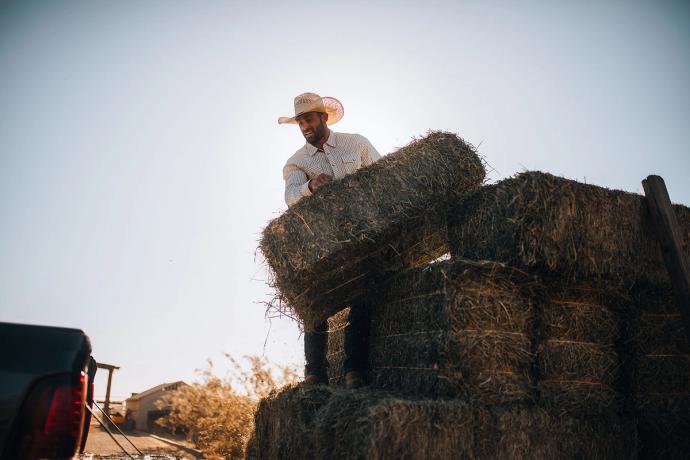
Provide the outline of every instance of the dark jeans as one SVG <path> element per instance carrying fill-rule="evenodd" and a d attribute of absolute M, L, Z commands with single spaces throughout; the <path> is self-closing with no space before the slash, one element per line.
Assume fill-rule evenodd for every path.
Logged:
<path fill-rule="evenodd" d="M 369 310 L 366 305 L 353 305 L 350 309 L 347 324 L 345 328 L 344 347 L 345 355 L 344 372 L 357 371 L 365 375 L 368 367 L 368 353 L 370 322 Z M 305 375 L 317 375 L 326 381 L 328 364 L 326 358 L 327 348 L 328 326 L 325 320 L 312 331 L 306 332 L 304 338 L 306 363 L 305 370 Z"/>

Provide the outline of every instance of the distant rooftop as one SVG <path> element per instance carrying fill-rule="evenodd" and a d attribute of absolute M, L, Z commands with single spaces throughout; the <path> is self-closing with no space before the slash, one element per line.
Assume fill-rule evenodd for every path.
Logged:
<path fill-rule="evenodd" d="M 160 392 L 171 391 L 178 389 L 182 385 L 188 385 L 183 381 L 177 381 L 170 383 L 164 383 L 151 388 L 144 391 L 140 393 L 132 393 L 132 396 L 127 400 L 138 400 L 142 398 L 160 391 Z"/>

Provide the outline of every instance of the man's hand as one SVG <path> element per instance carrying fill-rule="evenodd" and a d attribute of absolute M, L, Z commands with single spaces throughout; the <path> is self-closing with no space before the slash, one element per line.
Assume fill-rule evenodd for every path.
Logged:
<path fill-rule="evenodd" d="M 308 187 L 311 192 L 315 192 L 317 189 L 326 184 L 332 182 L 333 179 L 332 176 L 322 173 L 317 176 L 309 181 Z"/>

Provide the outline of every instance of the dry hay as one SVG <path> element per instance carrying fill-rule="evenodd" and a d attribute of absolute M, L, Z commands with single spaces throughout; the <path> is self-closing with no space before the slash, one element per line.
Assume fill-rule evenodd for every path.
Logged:
<path fill-rule="evenodd" d="M 619 359 L 615 351 L 589 343 L 568 343 L 560 340 L 550 341 L 543 343 L 538 353 L 538 365 L 541 372 L 538 385 L 540 404 L 551 407 L 576 412 L 597 412 L 618 408 L 622 396 L 616 391 L 617 373 Z"/>
<path fill-rule="evenodd" d="M 633 391 L 637 407 L 643 411 L 657 412 L 659 408 L 666 407 L 670 401 L 682 401 L 690 403 L 690 342 L 675 300 L 669 288 L 647 286 L 636 291 L 633 295 L 631 313 L 631 335 L 630 340 L 632 355 Z"/>
<path fill-rule="evenodd" d="M 481 408 L 477 412 L 478 429 L 475 433 L 475 441 L 481 443 L 477 449 L 477 458 L 523 459 L 570 459 L 599 458 L 603 459 L 634 458 L 637 447 L 635 426 L 634 422 L 613 413 L 593 415 L 585 414 L 575 415 L 565 412 L 534 407 L 509 407 Z"/>
<path fill-rule="evenodd" d="M 273 459 L 296 458 L 295 452 L 312 452 L 314 447 L 311 443 L 311 433 L 314 428 L 316 414 L 326 402 L 330 399 L 332 391 L 327 387 L 321 386 L 308 387 L 297 385 L 271 394 L 260 401 L 255 417 L 255 428 L 248 446 L 249 458 L 269 458 Z"/>
<path fill-rule="evenodd" d="M 578 279 L 591 283 L 599 279 L 608 285 L 615 284 L 631 286 L 636 280 L 663 281 L 668 279 L 657 241 L 651 230 L 643 196 L 580 183 L 539 172 L 527 172 L 489 186 L 483 187 L 469 196 L 450 213 L 448 219 L 450 248 L 452 256 L 480 260 L 493 260 L 519 267 L 532 267 L 544 273 L 549 272 L 566 279 Z M 686 254 L 690 257 L 690 209 L 676 204 L 674 208 L 684 238 Z"/>
<path fill-rule="evenodd" d="M 433 383 L 426 394 L 444 397 L 460 397 L 466 400 L 499 403 L 529 400 L 533 396 L 531 375 L 533 306 L 529 292 L 535 281 L 523 273 L 500 264 L 459 261 L 440 263 L 430 269 L 412 270 L 391 281 L 380 297 L 381 304 L 389 306 L 381 309 L 379 316 L 375 310 L 373 320 L 385 325 L 384 332 L 377 345 L 372 346 L 372 359 L 378 354 L 382 356 L 383 365 L 373 372 L 374 381 L 384 388 L 395 388 L 409 392 L 417 386 L 408 384 L 409 379 L 422 378 L 420 389 L 425 390 L 424 384 Z M 432 307 L 424 314 L 420 314 L 419 305 Z M 418 325 L 413 329 L 406 328 L 405 324 L 414 324 Z M 419 295 L 428 295 L 428 301 Z"/>
<path fill-rule="evenodd" d="M 690 422 L 688 418 L 690 411 L 690 405 L 685 405 L 674 411 L 663 414 L 648 414 L 638 419 L 638 434 L 640 446 L 640 459 L 671 459 L 686 460 L 690 451 Z"/>
<path fill-rule="evenodd" d="M 623 396 L 618 392 L 619 383 L 620 359 L 616 349 L 621 327 L 619 313 L 613 310 L 614 300 L 602 291 L 581 286 L 572 286 L 561 288 L 552 284 L 544 294 L 543 300 L 539 304 L 538 313 L 540 329 L 537 357 L 538 386 L 540 405 L 576 412 L 597 413 L 611 409 L 619 409 Z"/>
<path fill-rule="evenodd" d="M 535 281 L 524 273 L 499 264 L 467 261 L 451 262 L 444 261 L 402 273 L 383 284 L 371 300 L 372 316 L 369 363 L 371 380 L 374 387 L 406 394 L 421 394 L 432 397 L 462 397 L 467 400 L 500 403 L 529 400 L 534 396 L 531 374 L 533 360 L 532 325 L 533 306 L 531 290 L 536 287 Z M 329 356 L 332 381 L 337 384 L 343 348 L 342 336 L 335 332 L 330 341 Z M 346 317 L 331 321 L 332 328 L 338 332 Z"/>
<path fill-rule="evenodd" d="M 309 327 L 321 322 L 362 294 L 378 274 L 430 262 L 448 251 L 444 216 L 452 203 L 456 203 L 470 190 L 480 186 L 485 176 L 485 170 L 473 147 L 451 133 L 431 132 L 425 137 L 414 141 L 377 162 L 330 184 L 318 193 L 303 199 L 267 226 L 260 241 L 260 248 L 272 272 L 272 282 L 279 292 L 276 307 L 283 313 L 294 314 Z"/>
<path fill-rule="evenodd" d="M 256 417 L 256 439 L 255 458 L 260 459 L 422 459 L 472 458 L 501 459 L 526 458 L 539 459 L 566 458 L 633 458 L 637 448 L 634 424 L 614 415 L 580 417 L 518 405 L 506 407 L 471 404 L 456 400 L 401 399 L 386 393 L 367 389 L 350 391 L 325 387 L 294 388 L 272 396 L 268 402 L 262 402 Z M 277 425 L 287 428 L 281 431 L 272 428 Z M 304 409 L 305 415 L 297 414 Z"/>
<path fill-rule="evenodd" d="M 667 286 L 647 286 L 638 286 L 631 296 L 629 344 L 632 380 L 632 396 L 639 423 L 639 430 L 643 456 L 650 458 L 686 458 L 690 449 L 690 368 L 690 342 L 671 289 Z"/>
<path fill-rule="evenodd" d="M 581 285 L 562 286 L 552 282 L 546 285 L 520 271 L 496 263 L 463 261 L 445 261 L 423 268 L 411 269 L 389 280 L 373 298 L 369 364 L 372 386 L 397 393 L 429 397 L 452 398 L 495 404 L 535 400 L 538 396 L 540 406 L 571 412 L 587 413 L 621 409 L 620 360 L 617 350 L 620 331 L 620 313 L 614 310 L 616 290 L 605 291 Z M 329 341 L 330 376 L 333 384 L 342 383 L 343 329 L 347 317 L 342 314 L 330 321 L 332 332 Z"/>
<path fill-rule="evenodd" d="M 349 307 L 342 310 L 335 315 L 328 319 L 327 363 L 328 365 L 328 377 L 330 385 L 339 385 L 344 383 L 344 363 L 345 359 L 344 350 L 344 338 L 346 325 L 348 324 L 348 317 L 350 309 Z"/>

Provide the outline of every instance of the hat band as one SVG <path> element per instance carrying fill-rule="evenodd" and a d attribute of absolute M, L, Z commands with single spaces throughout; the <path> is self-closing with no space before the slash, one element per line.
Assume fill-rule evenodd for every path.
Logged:
<path fill-rule="evenodd" d="M 316 112 L 327 113 L 325 106 L 322 101 L 315 101 L 309 104 L 301 104 L 295 107 L 295 118 L 305 113 L 312 112 Z"/>

